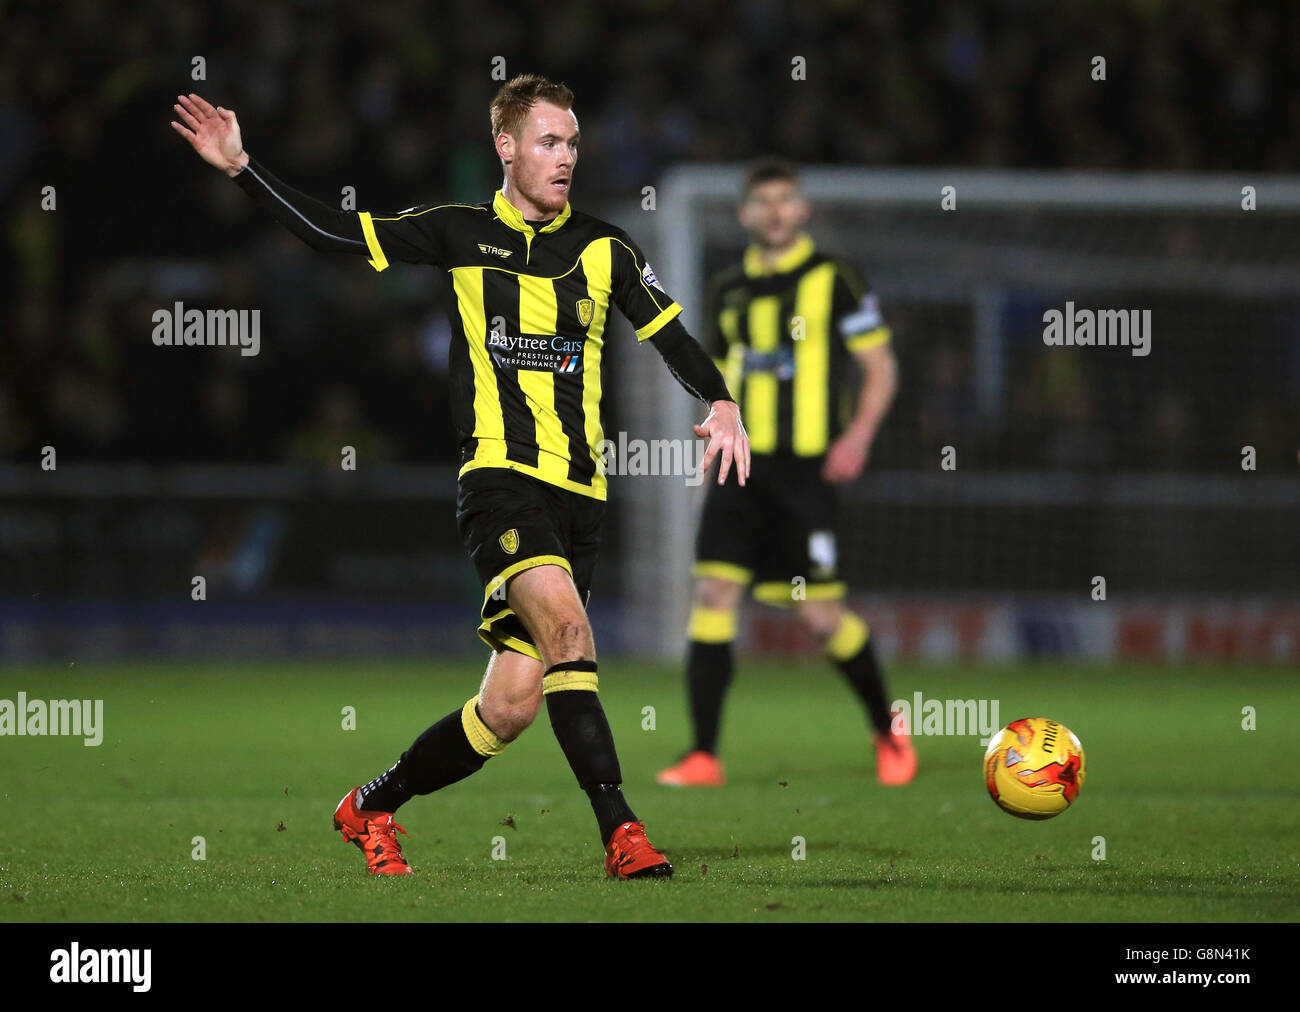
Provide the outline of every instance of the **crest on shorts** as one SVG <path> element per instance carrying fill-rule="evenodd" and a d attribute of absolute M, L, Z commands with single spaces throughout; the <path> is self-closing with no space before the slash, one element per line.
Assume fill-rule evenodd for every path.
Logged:
<path fill-rule="evenodd" d="M 499 541 L 501 548 L 508 554 L 515 554 L 519 546 L 519 535 L 517 529 L 512 528 L 500 536 Z"/>
<path fill-rule="evenodd" d="M 590 324 L 594 314 L 594 300 L 587 298 L 576 301 L 577 316 L 581 326 L 585 328 Z"/>
<path fill-rule="evenodd" d="M 828 578 L 834 575 L 836 564 L 836 548 L 835 531 L 811 531 L 808 541 L 808 551 L 813 569 L 813 575 L 817 578 Z"/>

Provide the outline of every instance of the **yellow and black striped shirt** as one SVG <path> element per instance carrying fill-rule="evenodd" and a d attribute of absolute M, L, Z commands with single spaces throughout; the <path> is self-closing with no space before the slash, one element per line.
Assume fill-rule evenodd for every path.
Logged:
<path fill-rule="evenodd" d="M 757 247 L 747 248 L 742 263 L 717 275 L 709 284 L 705 349 L 713 356 L 740 405 L 754 454 L 791 454 L 804 457 L 822 456 L 843 427 L 842 395 L 852 353 L 889 342 L 892 336 L 880 313 L 874 296 L 849 264 L 819 252 L 808 235 L 800 235 L 793 247 L 769 268 L 763 264 Z"/>
<path fill-rule="evenodd" d="M 462 474 L 482 467 L 506 467 L 584 495 L 605 499 L 607 482 L 598 465 L 603 434 L 600 420 L 601 370 L 607 314 L 616 305 L 632 324 L 640 341 L 650 338 L 680 313 L 681 307 L 666 294 L 643 254 L 623 230 L 566 206 L 557 217 L 536 230 L 499 190 L 490 203 L 425 205 L 391 217 L 359 214 L 373 268 L 383 271 L 390 260 L 437 265 L 448 273 L 456 301 L 450 362 L 454 418 L 462 440 Z"/>

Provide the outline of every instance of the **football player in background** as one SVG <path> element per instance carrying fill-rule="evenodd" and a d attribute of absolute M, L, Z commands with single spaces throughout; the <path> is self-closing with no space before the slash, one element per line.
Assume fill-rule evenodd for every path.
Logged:
<path fill-rule="evenodd" d="M 895 394 L 897 369 L 890 334 L 872 294 L 850 265 L 818 249 L 804 228 L 811 212 L 792 163 L 764 158 L 746 173 L 738 219 L 753 239 L 741 262 L 710 281 L 704 343 L 741 403 L 756 467 L 747 487 L 710 487 L 697 536 L 694 596 L 688 632 L 687 687 L 694 732 L 694 746 L 679 762 L 657 774 L 658 783 L 677 786 L 721 786 L 726 780 L 717 745 L 724 697 L 733 676 L 738 611 L 747 585 L 761 603 L 793 607 L 800 623 L 813 635 L 863 703 L 873 728 L 877 778 L 883 784 L 904 784 L 915 776 L 916 756 L 904 728 L 894 734 L 886 691 L 866 623 L 843 603 L 846 587 L 837 574 L 836 541 L 837 485 L 858 479 Z M 852 415 L 844 421 L 845 383 L 855 364 L 863 372 Z"/>

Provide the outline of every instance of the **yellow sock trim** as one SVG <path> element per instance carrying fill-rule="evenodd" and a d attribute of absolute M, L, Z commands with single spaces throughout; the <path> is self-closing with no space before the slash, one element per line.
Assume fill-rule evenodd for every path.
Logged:
<path fill-rule="evenodd" d="M 737 616 L 735 611 L 697 606 L 692 610 L 688 627 L 688 638 L 693 641 L 714 644 L 731 642 L 736 638 Z"/>
<path fill-rule="evenodd" d="M 845 582 L 821 583 L 810 584 L 800 588 L 792 582 L 770 581 L 755 584 L 751 592 L 754 599 L 764 604 L 776 607 L 792 607 L 800 600 L 836 600 L 845 597 L 846 587 Z M 796 596 L 796 590 L 801 590 L 800 596 Z"/>
<path fill-rule="evenodd" d="M 544 695 L 554 692 L 577 690 L 598 691 L 598 676 L 596 672 L 559 670 L 544 675 L 542 682 L 542 691 Z"/>
<path fill-rule="evenodd" d="M 489 757 L 494 756 L 503 751 L 508 743 L 495 735 L 479 716 L 475 709 L 480 697 L 476 695 L 465 704 L 461 714 L 463 728 L 472 748 L 481 755 Z"/>
<path fill-rule="evenodd" d="M 846 612 L 837 631 L 831 637 L 826 648 L 829 656 L 838 661 L 848 660 L 861 650 L 869 638 L 869 626 L 855 614 Z"/>

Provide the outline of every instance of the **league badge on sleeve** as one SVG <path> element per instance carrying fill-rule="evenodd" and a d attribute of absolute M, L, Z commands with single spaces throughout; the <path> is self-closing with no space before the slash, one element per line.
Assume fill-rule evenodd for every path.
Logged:
<path fill-rule="evenodd" d="M 858 306 L 854 311 L 843 318 L 840 324 L 841 332 L 846 335 L 864 334 L 883 326 L 884 321 L 877 302 L 877 298 L 874 293 L 868 292 L 862 298 Z"/>

